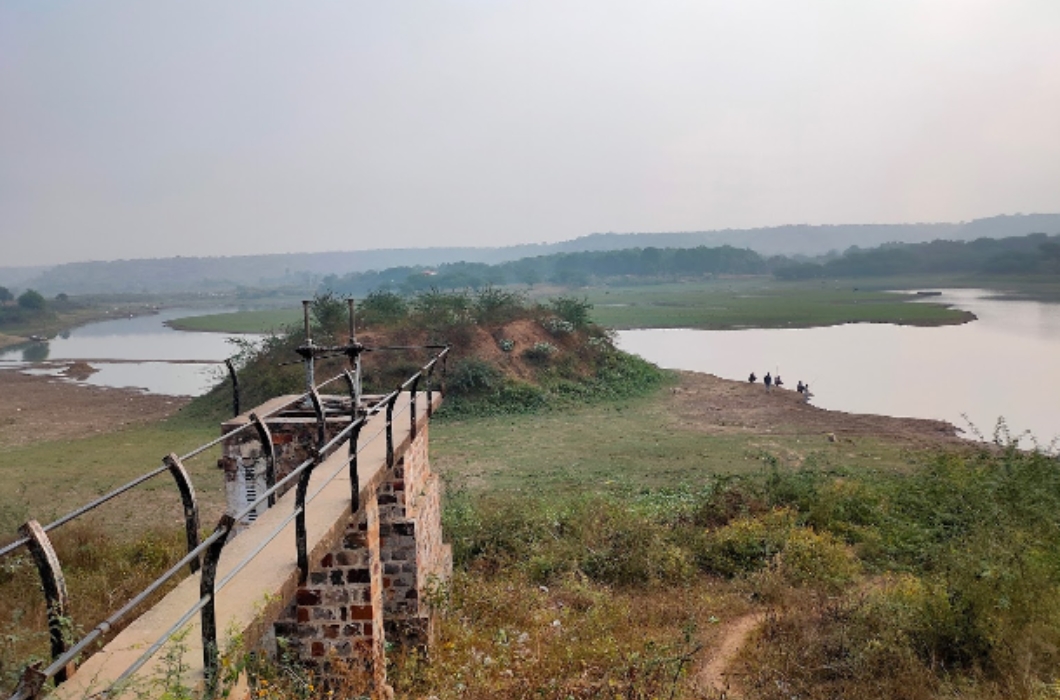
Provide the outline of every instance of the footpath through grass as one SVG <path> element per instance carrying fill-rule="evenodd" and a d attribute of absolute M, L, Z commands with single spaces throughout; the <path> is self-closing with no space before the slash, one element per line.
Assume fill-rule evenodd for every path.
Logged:
<path fill-rule="evenodd" d="M 755 611 L 765 620 L 729 669 L 743 678 L 742 698 L 880 697 L 921 700 L 959 697 L 984 699 L 1053 697 L 1060 657 L 1060 474 L 1053 459 L 1008 448 L 973 447 L 950 453 L 912 452 L 881 440 L 859 439 L 856 447 L 829 442 L 821 435 L 713 434 L 673 424 L 667 413 L 668 389 L 649 396 L 551 413 L 438 420 L 431 425 L 432 461 L 448 480 L 444 532 L 453 545 L 457 574 L 438 604 L 440 649 L 429 665 L 415 656 L 393 665 L 390 679 L 408 695 L 444 698 L 530 697 L 720 697 L 721 688 L 707 685 L 695 671 L 714 653 L 727 626 Z"/>

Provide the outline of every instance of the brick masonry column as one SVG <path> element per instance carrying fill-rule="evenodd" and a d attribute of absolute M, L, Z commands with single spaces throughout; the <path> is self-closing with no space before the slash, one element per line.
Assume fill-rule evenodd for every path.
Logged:
<path fill-rule="evenodd" d="M 362 492 L 363 508 L 359 517 L 349 518 L 340 542 L 317 561 L 311 562 L 309 578 L 306 585 L 298 589 L 284 619 L 276 624 L 276 635 L 286 640 L 299 659 L 340 686 L 362 678 L 373 697 L 391 697 L 391 692 L 386 683 L 385 641 L 383 630 L 383 569 L 380 554 L 380 525 L 378 495 L 374 488 Z"/>
<path fill-rule="evenodd" d="M 428 603 L 432 585 L 450 578 L 452 567 L 451 547 L 442 541 L 441 512 L 441 485 L 438 476 L 431 472 L 429 460 L 429 425 L 425 421 L 382 485 L 379 493 L 381 549 L 384 596 L 384 622 L 388 642 L 426 648 L 431 638 L 431 615 Z"/>

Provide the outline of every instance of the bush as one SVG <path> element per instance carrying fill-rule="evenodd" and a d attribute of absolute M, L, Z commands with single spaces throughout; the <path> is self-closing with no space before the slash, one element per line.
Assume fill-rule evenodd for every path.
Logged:
<path fill-rule="evenodd" d="M 525 297 L 520 293 L 499 289 L 492 286 L 487 286 L 476 293 L 474 304 L 474 312 L 476 319 L 480 324 L 491 325 L 501 325 L 512 321 L 526 314 Z"/>
<path fill-rule="evenodd" d="M 560 319 L 569 323 L 577 330 L 587 329 L 591 323 L 591 313 L 593 306 L 587 299 L 568 296 L 561 296 L 550 300 L 548 306 L 552 313 Z"/>
<path fill-rule="evenodd" d="M 768 566 L 783 549 L 795 524 L 795 513 L 787 509 L 779 509 L 755 518 L 740 518 L 717 530 L 704 534 L 696 557 L 700 567 L 707 571 L 728 577 L 754 572 Z"/>
<path fill-rule="evenodd" d="M 555 336 L 568 335 L 574 332 L 575 328 L 571 322 L 555 317 L 546 318 L 542 325 L 546 331 Z"/>
<path fill-rule="evenodd" d="M 384 290 L 378 290 L 370 293 L 357 305 L 358 317 L 365 326 L 373 326 L 393 324 L 403 320 L 408 316 L 409 309 L 407 303 L 400 295 Z"/>
<path fill-rule="evenodd" d="M 46 300 L 39 292 L 29 289 L 19 296 L 17 300 L 19 307 L 28 311 L 35 312 L 39 312 L 44 310 L 46 305 Z"/>
<path fill-rule="evenodd" d="M 465 358 L 458 361 L 448 375 L 446 382 L 446 389 L 454 396 L 468 396 L 482 393 L 497 388 L 503 378 L 499 370 L 485 361 L 475 358 Z"/>
<path fill-rule="evenodd" d="M 523 351 L 522 356 L 528 361 L 537 364 L 543 364 L 547 362 L 557 353 L 557 347 L 550 343 L 541 341 Z"/>

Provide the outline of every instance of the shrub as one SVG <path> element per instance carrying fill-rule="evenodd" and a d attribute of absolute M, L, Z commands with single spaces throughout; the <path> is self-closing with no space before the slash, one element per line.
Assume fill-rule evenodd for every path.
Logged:
<path fill-rule="evenodd" d="M 398 294 L 384 290 L 370 292 L 365 299 L 359 303 L 357 309 L 359 318 L 366 326 L 371 326 L 392 324 L 403 320 L 407 317 L 409 310 L 407 302 Z"/>
<path fill-rule="evenodd" d="M 473 322 L 473 303 L 469 296 L 466 292 L 444 292 L 434 288 L 417 294 L 412 304 L 419 321 L 431 329 L 435 329 L 453 325 Z"/>
<path fill-rule="evenodd" d="M 544 364 L 556 354 L 557 350 L 556 346 L 548 342 L 540 341 L 523 351 L 522 355 L 528 361 L 537 364 Z"/>
<path fill-rule="evenodd" d="M 518 292 L 506 291 L 492 286 L 488 286 L 477 292 L 474 302 L 474 311 L 476 319 L 480 324 L 493 325 L 499 325 L 507 323 L 518 318 L 526 313 L 524 296 Z"/>
<path fill-rule="evenodd" d="M 566 335 L 573 333 L 575 329 L 574 325 L 570 322 L 557 317 L 549 317 L 542 322 L 542 326 L 551 334 L 555 336 Z"/>
<path fill-rule="evenodd" d="M 808 528 L 800 527 L 792 530 L 783 544 L 783 548 L 778 557 L 778 569 L 785 580 L 797 586 L 818 586 L 833 591 L 840 591 L 855 579 L 859 569 L 857 561 L 844 545 L 827 533 L 819 534 Z"/>
<path fill-rule="evenodd" d="M 552 313 L 560 319 L 569 323 L 576 329 L 581 330 L 588 328 L 591 323 L 591 312 L 593 305 L 585 298 L 580 299 L 570 296 L 561 296 L 550 300 L 548 306 Z"/>
<path fill-rule="evenodd" d="M 717 530 L 706 534 L 701 543 L 697 558 L 699 565 L 707 571 L 729 577 L 756 571 L 768 566 L 782 550 L 795 523 L 795 513 L 787 509 L 779 509 L 755 518 L 740 518 Z"/>
<path fill-rule="evenodd" d="M 453 396 L 465 396 L 479 394 L 497 388 L 503 379 L 499 370 L 485 361 L 475 358 L 463 358 L 457 362 L 450 372 L 446 381 L 446 388 Z"/>

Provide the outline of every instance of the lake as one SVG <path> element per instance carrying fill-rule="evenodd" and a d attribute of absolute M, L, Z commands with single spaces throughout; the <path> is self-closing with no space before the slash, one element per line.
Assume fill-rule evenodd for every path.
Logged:
<path fill-rule="evenodd" d="M 794 389 L 799 380 L 810 383 L 815 406 L 842 411 L 949 420 L 968 436 L 992 439 L 1000 417 L 1014 436 L 1028 430 L 1041 446 L 1060 443 L 1060 303 L 991 300 L 986 290 L 945 290 L 941 296 L 928 297 L 925 301 L 947 303 L 976 314 L 979 320 L 958 326 L 916 327 L 881 324 L 851 324 L 824 328 L 716 331 L 677 329 L 630 330 L 618 332 L 618 346 L 663 367 L 711 373 L 727 379 L 745 380 L 752 371 L 761 379 L 767 372 L 782 375 L 787 389 Z"/>
<path fill-rule="evenodd" d="M 87 360 L 97 371 L 82 383 L 114 387 L 137 387 L 156 394 L 197 396 L 207 391 L 226 373 L 222 362 L 236 352 L 228 334 L 176 331 L 163 324 L 172 319 L 202 314 L 224 312 L 219 310 L 169 309 L 150 315 L 119 318 L 83 325 L 44 343 L 34 343 L 0 351 L 0 368 L 25 368 L 28 363 L 79 360 Z M 46 367 L 24 371 L 57 375 L 61 367 Z M 259 336 L 240 336 L 253 339 Z"/>

